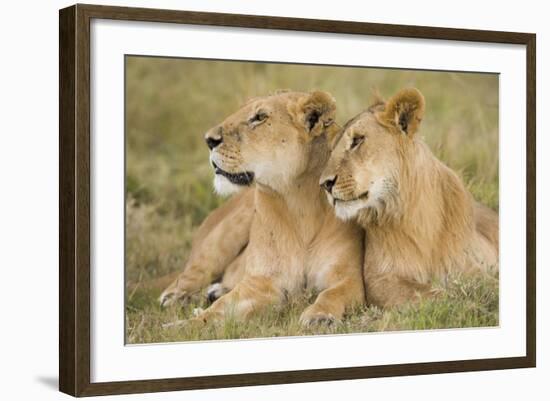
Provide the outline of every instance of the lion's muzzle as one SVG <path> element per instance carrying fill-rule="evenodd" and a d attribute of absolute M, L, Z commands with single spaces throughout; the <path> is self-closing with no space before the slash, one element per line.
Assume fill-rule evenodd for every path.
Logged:
<path fill-rule="evenodd" d="M 212 162 L 213 169 L 214 167 L 215 174 L 220 175 L 228 179 L 232 183 L 237 185 L 248 186 L 253 182 L 254 178 L 254 172 L 249 172 L 231 173 L 224 170 L 217 166 L 216 163 Z"/>

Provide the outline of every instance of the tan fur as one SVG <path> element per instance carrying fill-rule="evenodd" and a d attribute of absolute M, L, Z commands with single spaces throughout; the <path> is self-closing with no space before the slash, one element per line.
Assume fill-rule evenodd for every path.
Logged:
<path fill-rule="evenodd" d="M 346 310 L 365 301 L 361 268 L 363 256 L 362 232 L 354 223 L 341 221 L 335 218 L 318 184 L 321 171 L 329 156 L 329 142 L 339 129 L 334 125 L 335 104 L 331 96 L 322 92 L 305 93 L 280 92 L 273 95 L 250 100 L 238 111 L 207 133 L 206 137 L 220 142 L 211 152 L 211 160 L 218 170 L 215 184 L 218 191 L 237 190 L 244 185 L 227 176 L 255 177 L 252 183 L 253 203 L 245 205 L 254 211 L 249 229 L 248 244 L 242 253 L 229 252 L 238 267 L 232 279 L 235 288 L 220 298 L 193 320 L 197 323 L 220 320 L 229 314 L 243 320 L 269 306 L 277 306 L 308 288 L 320 291 L 318 299 L 303 312 L 301 322 L 306 325 L 341 319 Z M 233 243 L 232 234 L 224 234 L 226 242 Z M 201 278 L 208 273 L 200 272 Z M 232 251 L 238 248 L 231 244 Z M 200 278 L 201 283 L 208 281 Z"/>
<path fill-rule="evenodd" d="M 475 202 L 457 175 L 434 156 L 424 142 L 416 135 L 425 109 L 423 96 L 417 89 L 404 89 L 384 104 L 379 102 L 352 120 L 346 127 L 334 150 L 320 182 L 333 182 L 331 192 L 327 194 L 339 217 L 358 221 L 366 230 L 366 248 L 364 268 L 368 301 L 381 306 L 397 305 L 423 294 L 430 294 L 432 279 L 444 279 L 449 272 L 468 272 L 498 269 L 498 215 L 488 208 Z"/>
<path fill-rule="evenodd" d="M 182 273 L 178 273 L 177 278 L 172 275 L 160 278 L 158 285 L 166 286 L 171 280 L 172 282 L 162 293 L 159 300 L 162 306 L 167 306 L 177 303 L 185 302 L 196 295 L 206 286 L 223 277 L 223 285 L 228 288 L 232 288 L 242 274 L 239 270 L 239 265 L 240 256 L 248 242 L 250 227 L 254 213 L 254 189 L 246 189 L 233 197 L 218 208 L 209 214 L 195 233 L 190 255 Z"/>

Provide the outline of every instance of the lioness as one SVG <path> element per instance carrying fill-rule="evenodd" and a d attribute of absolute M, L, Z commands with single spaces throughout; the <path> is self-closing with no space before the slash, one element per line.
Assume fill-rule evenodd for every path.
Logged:
<path fill-rule="evenodd" d="M 208 131 L 205 138 L 211 152 L 210 159 L 215 172 L 214 185 L 218 193 L 231 193 L 253 184 L 253 204 L 241 202 L 254 210 L 248 236 L 241 236 L 248 241 L 245 250 L 235 259 L 244 266 L 243 275 L 232 290 L 222 296 L 192 321 L 201 323 L 223 319 L 229 312 L 238 320 L 246 319 L 252 314 L 269 305 L 277 305 L 308 287 L 320 291 L 316 301 L 303 312 L 300 320 L 303 325 L 340 320 L 347 309 L 364 302 L 364 288 L 361 270 L 363 255 L 362 230 L 351 222 L 343 222 L 337 219 L 318 184 L 321 172 L 329 157 L 329 143 L 339 130 L 334 121 L 336 107 L 333 98 L 325 92 L 302 93 L 296 92 L 280 92 L 273 95 L 253 99 L 219 125 Z M 228 235 L 226 241 L 235 255 L 234 238 Z M 211 249 L 215 255 L 218 249 Z"/>
<path fill-rule="evenodd" d="M 384 306 L 397 305 L 412 299 L 418 294 L 429 294 L 433 278 L 443 279 L 448 272 L 498 269 L 498 214 L 474 200 L 457 175 L 434 156 L 426 145 L 416 134 L 425 110 L 424 96 L 417 89 L 403 89 L 386 103 L 380 100 L 346 124 L 320 181 L 337 216 L 344 220 L 354 219 L 366 229 L 364 271 L 368 303 Z"/>

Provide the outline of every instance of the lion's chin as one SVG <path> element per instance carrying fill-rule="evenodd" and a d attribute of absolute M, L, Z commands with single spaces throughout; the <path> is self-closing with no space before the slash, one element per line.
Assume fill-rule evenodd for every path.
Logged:
<path fill-rule="evenodd" d="M 361 199 L 356 200 L 348 201 L 341 201 L 337 200 L 334 204 L 334 208 L 335 214 L 338 218 L 345 221 L 350 220 L 356 218 L 360 211 L 367 207 L 366 201 Z"/>
<path fill-rule="evenodd" d="M 240 191 L 243 187 L 243 186 L 235 184 L 231 182 L 225 177 L 216 173 L 214 180 L 214 189 L 217 194 L 223 196 L 228 196 Z"/>

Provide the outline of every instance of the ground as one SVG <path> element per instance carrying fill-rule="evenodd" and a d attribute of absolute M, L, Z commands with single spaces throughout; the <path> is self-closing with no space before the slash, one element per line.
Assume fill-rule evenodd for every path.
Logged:
<path fill-rule="evenodd" d="M 498 277 L 450 277 L 437 299 L 386 311 L 370 308 L 353 311 L 341 324 L 315 331 L 302 329 L 298 323 L 300 313 L 316 294 L 308 294 L 279 310 L 273 310 L 246 324 L 227 321 L 224 325 L 200 330 L 175 328 L 163 329 L 162 324 L 189 316 L 193 308 L 206 306 L 201 301 L 181 309 L 160 309 L 157 302 L 161 289 L 154 286 L 156 279 L 182 269 L 190 249 L 193 232 L 209 212 L 224 201 L 212 192 L 212 174 L 202 135 L 241 105 L 247 98 L 285 88 L 308 91 L 318 89 L 333 93 L 338 105 L 338 120 L 341 124 L 368 106 L 373 88 L 386 98 L 402 87 L 415 85 L 426 97 L 426 114 L 420 132 L 436 155 L 461 175 L 475 198 L 498 211 L 498 75 L 490 74 L 301 66 L 228 62 L 212 62 L 156 58 L 126 57 L 126 279 L 127 343 L 138 343 L 298 335 L 489 326 L 498 325 Z"/>

